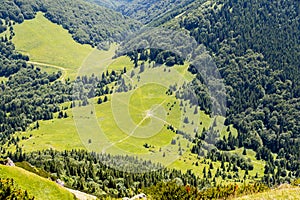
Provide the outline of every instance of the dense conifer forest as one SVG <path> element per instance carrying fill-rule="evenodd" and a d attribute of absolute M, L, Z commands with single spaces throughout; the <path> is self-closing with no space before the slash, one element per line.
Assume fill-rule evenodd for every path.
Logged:
<path fill-rule="evenodd" d="M 300 35 L 299 28 L 299 6 L 298 2 L 282 0 L 274 4 L 268 1 L 217 1 L 212 3 L 204 4 L 196 10 L 181 17 L 177 22 L 179 26 L 189 30 L 191 35 L 200 43 L 204 44 L 212 54 L 226 83 L 228 98 L 228 114 L 227 123 L 233 123 L 239 130 L 237 146 L 243 146 L 254 149 L 260 156 L 261 152 L 269 151 L 280 154 L 280 159 L 286 160 L 294 173 L 299 169 L 299 115 L 299 55 L 299 39 Z"/>

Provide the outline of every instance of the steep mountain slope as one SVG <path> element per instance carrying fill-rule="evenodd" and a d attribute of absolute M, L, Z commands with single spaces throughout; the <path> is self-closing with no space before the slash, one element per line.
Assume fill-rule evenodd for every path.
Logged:
<path fill-rule="evenodd" d="M 238 145 L 257 150 L 257 158 L 267 160 L 272 169 L 277 165 L 279 172 L 266 170 L 266 174 L 273 174 L 272 177 L 278 180 L 286 177 L 286 170 L 293 172 L 288 177 L 299 176 L 300 172 L 299 153 L 300 144 L 299 137 L 300 129 L 299 116 L 300 112 L 299 105 L 299 54 L 300 46 L 299 3 L 291 0 L 282 0 L 276 3 L 268 1 L 242 0 L 235 1 L 231 0 L 221 1 L 217 0 L 204 3 L 199 7 L 169 22 L 173 27 L 184 28 L 200 43 L 204 44 L 213 56 L 227 85 L 228 103 L 228 116 L 227 123 L 233 123 L 239 129 Z M 278 159 L 275 163 L 271 152 L 278 153 Z M 277 164 L 280 159 L 285 165 Z M 223 143 L 220 148 L 225 149 Z"/>
<path fill-rule="evenodd" d="M 72 36 L 68 32 L 60 26 L 46 19 L 42 12 L 38 12 L 34 19 L 24 21 L 23 23 L 14 25 L 13 27 L 15 35 L 12 40 L 16 47 L 16 50 L 30 56 L 30 61 L 31 61 L 59 66 L 67 70 L 68 76 L 66 77 L 70 77 L 70 73 L 76 75 L 78 69 L 82 64 L 85 58 L 93 51 L 96 51 L 89 45 L 82 45 L 73 40 Z"/>
<path fill-rule="evenodd" d="M 133 18 L 145 24 L 147 24 L 153 21 L 162 17 L 164 18 L 167 14 L 177 9 L 177 13 L 173 13 L 173 17 L 179 14 L 178 9 L 182 8 L 189 4 L 193 2 L 193 0 L 163 0 L 165 1 L 157 0 L 120 0 L 122 1 L 115 0 L 111 1 L 91 0 L 85 0 L 99 5 L 111 8 L 119 12 L 128 17 Z M 173 18 L 170 15 L 169 19 Z"/>
<path fill-rule="evenodd" d="M 1 178 L 11 178 L 13 179 L 15 184 L 22 189 L 27 191 L 30 197 L 34 196 L 35 198 L 33 199 L 41 200 L 45 200 L 66 199 L 75 199 L 73 195 L 68 191 L 62 187 L 55 183 L 47 179 L 41 177 L 18 167 L 12 167 L 0 165 L 0 172 Z"/>
<path fill-rule="evenodd" d="M 164 26 L 187 30 L 200 44 L 204 44 L 214 59 L 227 87 L 227 125 L 233 123 L 238 130 L 237 138 L 231 134 L 226 135 L 215 144 L 219 150 L 214 148 L 205 155 L 202 150 L 203 146 L 202 140 L 208 135 L 213 135 L 216 130 L 210 129 L 195 134 L 191 149 L 196 158 L 192 165 L 203 167 L 203 179 L 199 179 L 188 169 L 187 176 L 175 171 L 167 179 L 175 179 L 180 183 L 198 187 L 199 190 L 211 186 L 214 195 L 218 195 L 219 186 L 213 187 L 219 183 L 217 179 L 228 180 L 235 179 L 241 182 L 242 178 L 239 172 L 243 172 L 243 183 L 248 179 L 259 180 L 264 173 L 262 180 L 269 185 L 276 185 L 300 176 L 300 129 L 299 44 L 300 40 L 299 21 L 299 3 L 292 0 L 281 0 L 275 3 L 267 0 L 215 0 L 202 2 L 197 1 L 187 5 L 183 4 L 176 7 L 176 1 L 151 1 L 152 4 L 142 1 L 120 1 L 112 7 L 129 16 L 140 20 L 147 24 L 160 24 L 171 18 Z M 0 76 L 10 77 L 0 84 L 1 99 L 0 124 L 1 144 L 14 144 L 18 147 L 20 138 L 11 136 L 17 131 L 25 131 L 30 124 L 33 129 L 38 129 L 40 125 L 37 120 L 48 120 L 53 118 L 53 113 L 68 118 L 62 104 L 67 102 L 69 107 L 87 105 L 95 93 L 99 96 L 111 94 L 108 85 L 122 79 L 122 74 L 127 72 L 122 65 L 120 72 L 102 73 L 102 79 L 95 77 L 79 77 L 75 83 L 70 81 L 63 83 L 59 81 L 60 73 L 54 74 L 43 73 L 38 69 L 26 64 L 28 57 L 16 52 L 14 46 L 7 37 L 2 37 L 0 44 Z M 46 2 L 18 0 L 14 1 L 5 1 L 0 13 L 6 24 L 10 23 L 9 18 L 21 23 L 26 18 L 32 18 L 38 10 L 44 12 L 49 19 L 67 29 L 78 42 L 104 47 L 106 40 L 119 41 L 126 36 L 127 29 L 133 31 L 140 26 L 135 22 L 110 10 L 77 1 L 44 1 Z M 97 174 L 93 170 L 95 158 L 85 152 L 50 152 L 28 154 L 23 158 L 22 150 L 18 148 L 14 159 L 19 160 L 24 159 L 43 167 L 63 178 L 67 175 L 71 186 L 93 193 L 98 192 L 101 196 L 102 190 L 113 196 L 122 196 L 131 192 L 126 189 L 132 186 L 136 189 L 151 185 L 154 179 L 157 184 L 166 174 L 156 174 L 147 178 L 134 177 L 127 180 L 128 176 L 122 172 L 116 172 L 116 177 L 111 177 L 107 168 Z M 253 169 L 248 148 L 254 149 L 256 160 L 265 160 L 266 165 L 261 167 L 259 176 L 250 174 L 248 170 Z M 139 73 L 137 66 L 147 60 L 149 50 L 132 53 L 139 75 L 144 71 L 141 64 Z M 232 153 L 238 147 L 248 159 L 242 159 Z M 200 100 L 203 96 L 200 84 L 193 84 Z M 69 168 L 57 163 L 73 163 L 69 154 L 74 154 L 75 164 Z M 199 73 L 193 83 L 202 83 Z M 85 163 L 82 158 L 91 156 L 90 161 Z M 142 148 L 147 151 L 149 146 L 147 142 Z M 191 64 L 189 71 L 197 73 Z M 232 191 L 236 186 L 231 185 L 228 189 Z M 205 160 L 200 162 L 200 156 L 205 156 Z M 5 152 L 1 145 L 0 152 Z M 89 115 L 95 114 L 92 109 Z M 38 154 L 42 161 L 37 160 Z M 231 133 L 230 125 L 227 130 Z M 118 23 L 125 22 L 124 26 Z M 52 157 L 61 157 L 56 160 Z M 183 191 L 188 189 L 182 186 Z M 0 29 L 4 30 L 3 24 Z M 101 13 L 96 12 L 100 9 Z"/>
<path fill-rule="evenodd" d="M 44 12 L 46 17 L 53 22 L 61 25 L 70 32 L 75 40 L 80 43 L 86 44 L 90 44 L 95 47 L 104 41 L 119 41 L 125 37 L 129 33 L 139 28 L 140 24 L 136 21 L 130 19 L 110 9 L 88 3 L 80 0 L 70 1 L 65 0 L 61 1 L 56 0 L 52 1 L 42 0 L 43 1 L 31 0 L 30 1 L 24 0 L 12 1 L 6 0 L 0 5 L 0 18 L 8 20 L 10 19 L 20 23 L 25 19 L 32 19 L 38 10 Z"/>

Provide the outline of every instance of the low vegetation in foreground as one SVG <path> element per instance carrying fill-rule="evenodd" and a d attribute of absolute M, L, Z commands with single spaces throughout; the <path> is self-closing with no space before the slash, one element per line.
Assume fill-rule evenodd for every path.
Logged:
<path fill-rule="evenodd" d="M 14 197 L 18 199 L 35 199 L 39 200 L 70 199 L 75 199 L 72 193 L 69 192 L 54 182 L 45 178 L 44 178 L 18 167 L 15 167 L 0 165 L 1 183 L 0 191 L 0 195 L 1 199 L 10 199 Z"/>

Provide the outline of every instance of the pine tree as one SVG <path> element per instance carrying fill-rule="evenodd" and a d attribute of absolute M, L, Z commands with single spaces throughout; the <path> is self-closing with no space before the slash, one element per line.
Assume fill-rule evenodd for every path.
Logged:
<path fill-rule="evenodd" d="M 105 95 L 103 102 L 107 102 L 108 101 L 108 97 L 106 96 Z"/>
<path fill-rule="evenodd" d="M 40 126 L 38 120 L 36 123 L 36 129 L 39 129 Z"/>
<path fill-rule="evenodd" d="M 97 101 L 97 104 L 101 104 L 102 102 L 102 100 L 100 96 Z"/>

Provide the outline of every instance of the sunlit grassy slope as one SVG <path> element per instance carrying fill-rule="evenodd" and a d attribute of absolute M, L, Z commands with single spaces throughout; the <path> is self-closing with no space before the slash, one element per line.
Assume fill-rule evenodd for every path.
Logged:
<path fill-rule="evenodd" d="M 192 169 L 196 174 L 201 175 L 204 167 L 209 165 L 200 162 L 204 160 L 198 160 L 196 155 L 190 153 L 190 149 L 193 145 L 181 136 L 174 133 L 168 129 L 168 125 L 194 135 L 193 131 L 197 126 L 200 131 L 204 128 L 208 128 L 214 121 L 202 111 L 198 110 L 198 114 L 194 114 L 195 106 L 190 107 L 187 101 L 183 101 L 182 105 L 174 96 L 165 94 L 170 84 L 176 83 L 181 84 L 192 79 L 192 75 L 186 72 L 187 65 L 170 68 L 164 66 L 151 68 L 147 64 L 143 73 L 139 73 L 139 68 L 133 68 L 133 64 L 125 57 L 120 57 L 112 62 L 107 69 L 118 71 L 126 67 L 127 72 L 123 77 L 126 83 L 132 85 L 133 89 L 127 92 L 117 93 L 108 96 L 109 101 L 101 104 L 97 104 L 97 98 L 91 100 L 90 105 L 82 107 L 78 107 L 64 111 L 68 113 L 68 118 L 64 119 L 57 119 L 57 113 L 53 120 L 45 121 L 39 121 L 40 127 L 34 130 L 16 134 L 20 138 L 25 135 L 30 138 L 19 141 L 19 146 L 23 147 L 23 151 L 31 151 L 52 148 L 58 150 L 77 148 L 98 152 L 104 152 L 115 154 L 139 155 L 145 159 L 150 159 L 154 161 L 162 162 L 170 167 L 183 170 Z M 226 131 L 227 127 L 222 127 L 222 123 L 225 119 L 219 116 L 216 121 L 221 134 L 228 134 Z M 189 123 L 183 123 L 183 117 L 189 117 Z M 219 162 L 214 162 L 215 169 L 221 166 Z M 231 126 L 230 130 L 236 135 L 236 130 Z M 71 103 L 66 103 L 61 107 L 69 107 Z M 176 141 L 176 145 L 171 145 L 172 139 Z M 180 157 L 179 144 L 182 150 L 182 155 Z M 150 148 L 145 148 L 145 144 L 149 144 Z M 244 172 L 242 170 L 240 176 L 243 176 Z M 199 166 L 194 165 L 199 161 Z M 135 75 L 131 75 L 133 69 Z"/>
<path fill-rule="evenodd" d="M 259 193 L 236 198 L 236 200 L 300 200 L 300 187 L 294 187 L 287 185 L 283 185 L 283 187 L 280 187 L 276 189 L 268 191 L 268 192 Z"/>
<path fill-rule="evenodd" d="M 17 24 L 14 26 L 15 34 L 13 41 L 17 50 L 29 56 L 31 61 L 42 64 L 49 64 L 51 68 L 40 65 L 41 69 L 45 67 L 45 71 L 50 72 L 61 70 L 60 68 L 66 69 L 67 77 L 75 78 L 78 74 L 79 69 L 81 69 L 79 73 L 81 75 L 85 74 L 100 73 L 102 69 L 109 65 L 115 49 L 117 45 L 112 45 L 112 48 L 108 51 L 102 51 L 95 49 L 88 45 L 82 45 L 74 41 L 71 35 L 64 29 L 60 26 L 51 22 L 43 16 L 43 13 L 39 12 L 34 19 L 25 21 L 21 24 Z"/>
<path fill-rule="evenodd" d="M 48 149 L 50 148 L 61 151 L 65 150 L 78 149 L 83 149 L 85 148 L 82 143 L 77 133 L 76 127 L 72 118 L 71 111 L 68 111 L 69 118 L 60 119 L 56 119 L 45 121 L 39 121 L 40 128 L 24 133 L 17 133 L 16 136 L 20 137 L 25 136 L 30 139 L 20 141 L 20 144 L 24 151 L 27 152 L 38 150 Z"/>
<path fill-rule="evenodd" d="M 161 163 L 168 167 L 184 171 L 191 170 L 198 176 L 203 177 L 203 172 L 204 168 L 209 169 L 209 163 L 213 163 L 212 178 L 221 166 L 221 162 L 203 158 L 191 153 L 191 149 L 194 144 L 168 129 L 168 125 L 172 125 L 175 128 L 184 131 L 192 136 L 195 135 L 194 129 L 196 128 L 201 131 L 204 127 L 207 130 L 215 121 L 198 108 L 198 113 L 195 115 L 195 106 L 190 106 L 188 102 L 176 99 L 174 95 L 168 95 L 166 92 L 170 85 L 176 83 L 180 86 L 183 82 L 192 80 L 192 76 L 186 72 L 187 66 L 176 66 L 172 68 L 163 66 L 159 67 L 153 67 L 146 65 L 144 72 L 140 73 L 138 68 L 133 68 L 132 64 L 125 56 L 113 61 L 108 67 L 109 70 L 121 70 L 125 67 L 129 70 L 122 76 L 127 85 L 131 85 L 133 89 L 127 92 L 115 93 L 108 95 L 108 102 L 97 104 L 98 97 L 90 100 L 90 105 L 64 110 L 68 114 L 68 118 L 64 119 L 57 119 L 57 112 L 54 116 L 53 120 L 39 122 L 40 126 L 38 130 L 29 130 L 25 133 L 17 133 L 16 135 L 20 138 L 25 135 L 30 139 L 21 140 L 18 145 L 23 148 L 23 151 L 32 151 L 52 148 L 58 150 L 78 148 L 96 152 L 104 152 L 116 155 L 131 155 Z M 250 158 L 254 167 L 247 176 L 248 182 L 260 179 L 263 174 L 265 162 L 260 160 L 256 160 L 255 153 L 251 150 L 247 150 L 247 155 L 242 155 L 243 149 L 237 149 L 230 152 L 238 154 L 246 159 Z M 215 119 L 216 123 L 215 129 L 219 130 L 221 136 L 228 135 L 229 127 L 224 126 L 224 117 L 219 116 Z M 231 183 L 233 181 L 230 177 L 223 180 L 220 176 L 216 181 L 223 184 Z M 245 176 L 246 170 L 239 170 L 238 175 L 239 179 Z M 230 124 L 230 130 L 233 135 L 237 136 L 237 130 Z M 70 107 L 70 102 L 61 105 L 62 108 Z M 189 119 L 188 123 L 182 122 L 185 117 Z M 176 144 L 171 144 L 172 139 L 176 141 Z M 228 167 L 229 163 L 225 161 L 225 166 Z M 234 172 L 229 172 L 232 177 Z M 114 84 L 110 86 L 118 88 Z M 9 148 L 13 151 L 13 146 Z M 242 184 L 242 182 L 237 182 L 237 184 Z"/>
<path fill-rule="evenodd" d="M 27 191 L 30 196 L 34 196 L 36 200 L 53 200 L 62 199 L 66 200 L 70 199 L 74 199 L 74 196 L 68 191 L 62 187 L 51 181 L 34 174 L 23 169 L 18 167 L 11 167 L 0 165 L 0 177 L 3 178 L 13 178 L 16 185 L 22 189 Z"/>
<path fill-rule="evenodd" d="M 134 64 L 133 63 L 130 59 L 130 58 L 126 56 L 122 56 L 117 59 L 113 60 L 113 61 L 108 67 L 108 71 L 113 71 L 111 70 L 120 71 L 124 69 L 125 66 L 126 68 L 126 70 L 129 71 L 133 68 Z"/>
<path fill-rule="evenodd" d="M 72 69 L 80 66 L 83 61 L 93 49 L 87 45 L 82 45 L 75 42 L 72 38 L 68 31 L 62 28 L 62 27 L 51 22 L 43 16 L 43 13 L 39 12 L 34 19 L 30 20 L 26 20 L 24 23 L 15 25 L 14 28 L 16 35 L 13 39 L 14 44 L 16 45 L 16 49 L 25 53 L 29 55 L 32 61 L 34 61 L 56 65 Z"/>

